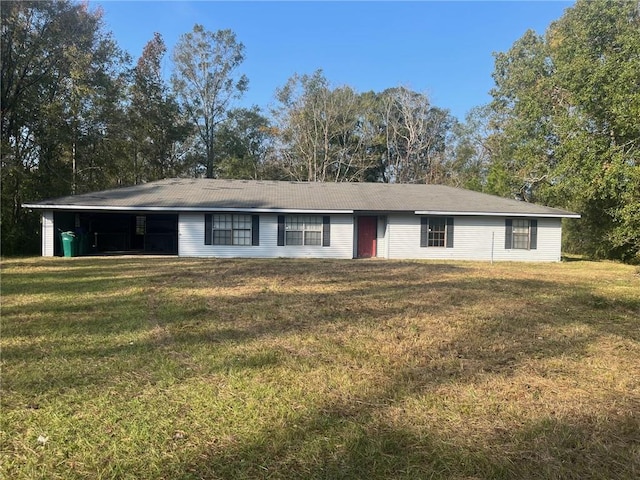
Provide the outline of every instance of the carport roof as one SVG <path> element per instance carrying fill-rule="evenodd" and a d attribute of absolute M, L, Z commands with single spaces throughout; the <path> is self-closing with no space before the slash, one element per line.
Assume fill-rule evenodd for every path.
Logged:
<path fill-rule="evenodd" d="M 328 183 L 203 179 L 168 179 L 139 185 L 59 198 L 24 204 L 26 208 L 49 210 L 88 211 L 153 211 L 157 212 L 202 211 L 217 211 L 339 213 L 370 212 L 375 213 L 410 212 L 419 214 L 464 215 L 499 215 L 579 218 L 578 214 L 562 210 L 462 189 L 440 185 L 363 183 Z"/>

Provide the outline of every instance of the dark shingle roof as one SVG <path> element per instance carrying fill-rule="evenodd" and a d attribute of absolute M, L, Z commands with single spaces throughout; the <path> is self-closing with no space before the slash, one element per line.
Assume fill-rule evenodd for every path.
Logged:
<path fill-rule="evenodd" d="M 403 211 L 428 213 L 486 215 L 495 214 L 561 217 L 578 217 L 567 211 L 441 185 L 361 183 L 319 183 L 207 179 L 168 179 L 135 186 L 65 197 L 26 204 L 25 207 L 40 209 L 127 210 L 213 211 L 219 209 L 271 211 L 331 211 L 392 212 Z"/>

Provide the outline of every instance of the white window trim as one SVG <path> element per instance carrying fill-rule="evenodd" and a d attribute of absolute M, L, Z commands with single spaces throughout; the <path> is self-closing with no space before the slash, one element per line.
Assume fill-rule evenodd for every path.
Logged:
<path fill-rule="evenodd" d="M 323 217 L 318 215 L 285 215 L 284 234 L 284 242 L 285 246 L 294 247 L 322 247 L 323 223 Z M 288 234 L 294 232 L 301 232 L 302 243 L 288 243 Z M 307 243 L 307 232 L 317 232 L 319 235 L 319 239 L 318 243 Z M 302 229 L 293 229 L 289 227 L 290 224 L 295 217 L 297 225 L 302 224 Z M 306 219 L 312 219 L 310 218 L 316 219 L 316 221 L 307 223 Z"/>
<path fill-rule="evenodd" d="M 243 247 L 252 246 L 252 216 L 248 214 L 215 213 L 212 214 L 211 223 L 212 230 L 211 235 L 211 243 L 216 246 L 239 247 Z M 231 243 L 216 243 L 216 231 L 223 232 L 231 232 Z M 222 217 L 220 216 L 230 217 L 231 229 L 225 228 L 216 228 L 216 217 Z M 235 243 L 237 237 L 233 234 L 236 232 L 248 232 L 248 243 Z M 244 220 L 245 225 L 248 224 L 249 228 L 234 228 L 235 220 L 239 217 L 248 217 Z M 245 233 L 243 240 L 247 238 Z"/>

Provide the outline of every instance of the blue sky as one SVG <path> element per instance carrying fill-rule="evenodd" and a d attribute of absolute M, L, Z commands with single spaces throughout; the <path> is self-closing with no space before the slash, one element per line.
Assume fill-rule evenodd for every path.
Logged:
<path fill-rule="evenodd" d="M 434 105 L 448 109 L 460 119 L 473 107 L 490 101 L 489 90 L 494 86 L 491 74 L 494 66 L 492 52 L 505 51 L 530 28 L 542 35 L 551 22 L 559 18 L 574 2 L 558 1 L 507 1 L 337 2 L 306 2 L 118 1 L 90 1 L 90 6 L 103 8 L 106 29 L 112 31 L 117 43 L 136 60 L 155 31 L 161 33 L 168 48 L 165 65 L 167 77 L 171 72 L 170 52 L 180 36 L 192 29 L 195 23 L 201 23 L 207 30 L 232 29 L 245 47 L 246 58 L 240 70 L 249 77 L 249 89 L 238 106 L 258 105 L 266 112 L 274 103 L 274 94 L 294 73 L 309 74 L 320 68 L 333 86 L 349 85 L 359 92 L 382 90 L 401 85 L 428 95 Z"/>

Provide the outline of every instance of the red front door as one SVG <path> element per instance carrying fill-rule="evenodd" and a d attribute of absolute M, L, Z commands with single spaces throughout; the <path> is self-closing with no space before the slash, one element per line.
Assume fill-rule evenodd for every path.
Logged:
<path fill-rule="evenodd" d="M 373 216 L 358 217 L 357 258 L 368 258 L 376 256 L 376 249 L 377 217 Z"/>

